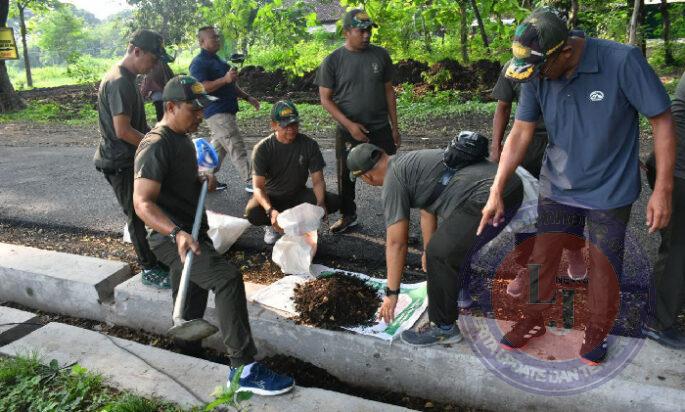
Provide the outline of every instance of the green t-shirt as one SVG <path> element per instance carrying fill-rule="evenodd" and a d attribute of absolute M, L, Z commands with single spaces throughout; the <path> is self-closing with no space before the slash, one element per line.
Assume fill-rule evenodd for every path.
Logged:
<path fill-rule="evenodd" d="M 392 62 L 388 53 L 384 48 L 370 44 L 367 49 L 359 52 L 348 51 L 344 46 L 337 49 L 325 58 L 318 70 L 314 83 L 322 87 L 333 89 L 333 100 L 346 117 L 353 121 L 361 124 L 371 131 L 383 128 L 389 123 L 388 110 L 385 94 L 385 83 L 392 81 L 393 69 Z"/>
<path fill-rule="evenodd" d="M 677 141 L 676 160 L 674 176 L 685 180 L 685 72 L 679 82 L 672 103 L 672 109 L 673 118 L 676 129 Z"/>
<path fill-rule="evenodd" d="M 477 214 L 487 201 L 497 169 L 497 165 L 488 161 L 484 161 L 462 168 L 454 175 L 438 198 L 431 205 L 427 204 L 445 169 L 442 149 L 426 149 L 399 154 L 390 158 L 382 190 L 382 199 L 386 228 L 401 220 L 410 218 L 410 209 L 414 208 L 423 209 L 437 216 L 441 221 L 450 216 L 456 209 L 462 207 L 467 201 L 478 206 L 478 210 L 470 211 Z M 503 194 L 504 197 L 521 185 L 519 178 L 513 175 L 509 180 Z"/>
<path fill-rule="evenodd" d="M 100 143 L 94 157 L 95 166 L 105 169 L 118 169 L 133 166 L 133 160 L 137 147 L 119 139 L 116 135 L 113 123 L 113 117 L 119 115 L 125 115 L 130 117 L 132 127 L 142 133 L 149 131 L 145 115 L 144 102 L 135 83 L 136 76 L 125 68 L 116 64 L 103 78 L 99 87 L 97 103 L 99 119 Z"/>
<path fill-rule="evenodd" d="M 198 178 L 198 169 L 195 149 L 193 143 L 187 135 L 177 133 L 166 126 L 157 126 L 147 134 L 140 144 L 135 155 L 134 178 L 144 178 L 156 181 L 161 183 L 161 189 L 156 203 L 173 222 L 187 232 L 191 233 L 193 223 L 202 185 Z M 203 213 L 202 224 L 200 230 L 200 236 L 205 235 L 208 228 L 206 214 Z"/>
<path fill-rule="evenodd" d="M 274 134 L 263 139 L 255 145 L 252 154 L 253 174 L 265 177 L 267 194 L 275 196 L 282 196 L 296 193 L 304 189 L 310 173 L 321 171 L 326 166 L 321 152 L 318 143 L 300 132 L 292 143 L 286 144 L 279 142 Z"/>

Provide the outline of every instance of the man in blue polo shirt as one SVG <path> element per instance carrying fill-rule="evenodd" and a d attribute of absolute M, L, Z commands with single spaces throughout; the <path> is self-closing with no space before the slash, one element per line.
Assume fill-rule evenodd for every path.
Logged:
<path fill-rule="evenodd" d="M 657 169 L 655 187 L 647 207 L 647 221 L 650 233 L 665 227 L 670 219 L 674 164 L 675 136 L 670 109 L 670 101 L 660 81 L 637 48 L 609 41 L 570 35 L 564 23 L 551 8 L 542 8 L 534 11 L 516 30 L 512 48 L 514 59 L 505 75 L 513 80 L 523 82 L 515 123 L 508 137 L 481 221 L 479 232 L 488 224 L 498 225 L 504 212 L 501 190 L 521 162 L 532 139 L 538 119 L 543 115 L 549 132 L 549 141 L 540 177 L 538 238 L 574 233 L 570 228 L 584 220 L 589 232 L 589 258 L 590 264 L 588 294 L 589 318 L 580 352 L 581 360 L 593 366 L 603 361 L 607 352 L 607 336 L 613 323 L 619 297 L 617 287 L 622 272 L 625 232 L 632 204 L 638 197 L 640 190 L 638 147 L 638 112 L 648 118 L 653 130 Z M 551 307 L 555 294 L 554 280 L 562 251 L 562 242 L 536 241 L 530 261 L 534 268 L 539 268 L 539 276 L 531 276 L 531 298 L 523 316 L 501 340 L 503 349 L 520 348 L 546 331 L 542 313 Z"/>
<path fill-rule="evenodd" d="M 215 29 L 210 26 L 199 28 L 197 36 L 201 51 L 192 61 L 190 67 L 190 74 L 202 83 L 207 93 L 219 99 L 204 109 L 204 116 L 212 134 L 212 143 L 219 155 L 220 163 L 214 173 L 218 172 L 224 157 L 228 155 L 241 176 L 246 191 L 252 192 L 250 163 L 245 145 L 237 124 L 236 117 L 238 110 L 238 98 L 243 98 L 258 110 L 260 105 L 258 100 L 244 92 L 237 84 L 238 72 L 216 54 L 220 47 L 220 38 Z M 222 190 L 226 188 L 225 184 L 217 183 L 217 190 Z"/>

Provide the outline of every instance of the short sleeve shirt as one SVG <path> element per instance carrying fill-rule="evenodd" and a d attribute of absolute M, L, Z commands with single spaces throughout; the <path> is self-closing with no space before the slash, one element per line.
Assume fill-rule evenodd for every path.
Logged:
<path fill-rule="evenodd" d="M 370 44 L 367 49 L 359 52 L 348 51 L 344 46 L 337 49 L 325 58 L 318 70 L 314 83 L 320 86 L 333 90 L 333 100 L 338 107 L 350 120 L 362 124 L 368 129 L 374 131 L 385 127 L 389 124 L 387 103 L 385 95 L 385 84 L 392 80 L 393 72 L 392 62 L 388 53 L 384 48 Z"/>
<path fill-rule="evenodd" d="M 676 91 L 672 106 L 672 112 L 677 134 L 677 143 L 676 162 L 674 175 L 679 178 L 685 179 L 685 72 L 679 82 Z"/>
<path fill-rule="evenodd" d="M 605 40 L 587 38 L 578 69 L 571 79 L 562 78 L 557 80 L 535 79 L 522 85 L 516 119 L 531 122 L 536 121 L 543 115 L 550 136 L 541 173 L 540 194 L 560 203 L 590 209 L 611 209 L 629 205 L 637 199 L 640 191 L 639 158 L 639 126 L 638 112 L 649 118 L 661 114 L 670 107 L 670 100 L 661 82 L 637 48 Z"/>
<path fill-rule="evenodd" d="M 286 144 L 279 142 L 274 133 L 256 144 L 252 152 L 253 174 L 259 176 L 264 176 L 267 194 L 274 196 L 284 196 L 295 194 L 304 189 L 310 174 L 323 170 L 325 163 L 321 151 L 317 142 L 303 134 L 298 134 L 292 143 Z"/>
<path fill-rule="evenodd" d="M 472 212 L 478 213 L 489 197 L 489 191 L 497 171 L 497 165 L 488 161 L 477 163 L 460 169 L 450 180 L 441 194 L 432 204 L 427 204 L 445 169 L 443 158 L 443 149 L 427 149 L 404 153 L 391 157 L 384 180 L 381 199 L 384 210 L 386 228 L 403 219 L 409 219 L 411 208 L 423 209 L 438 216 L 440 220 L 446 219 L 457 209 L 462 207 L 468 201 L 477 206 Z M 520 184 L 517 178 L 512 178 L 507 184 L 503 195 L 507 195 Z"/>
<path fill-rule="evenodd" d="M 175 132 L 166 126 L 157 126 L 147 134 L 140 144 L 136 153 L 134 169 L 134 179 L 145 178 L 161 183 L 161 188 L 156 203 L 173 222 L 187 232 L 191 232 L 202 185 L 198 179 L 198 169 L 195 148 L 189 137 Z M 206 214 L 203 213 L 200 234 L 205 235 L 208 228 Z"/>
<path fill-rule="evenodd" d="M 125 115 L 129 117 L 133 128 L 142 133 L 146 133 L 149 129 L 147 124 L 143 99 L 135 83 L 136 75 L 122 66 L 116 64 L 103 78 L 99 87 L 97 101 L 99 124 L 99 129 L 101 137 L 100 142 L 94 157 L 95 166 L 104 169 L 118 169 L 132 167 L 136 147 L 118 138 L 115 131 L 113 117 L 119 115 Z"/>
<path fill-rule="evenodd" d="M 190 65 L 190 74 L 200 82 L 213 81 L 222 77 L 229 71 L 230 65 L 225 61 L 215 54 L 210 53 L 203 49 L 192 61 Z M 218 113 L 227 113 L 234 114 L 238 112 L 238 103 L 235 85 L 235 82 L 225 85 L 208 94 L 218 98 L 218 100 L 211 103 L 203 110 L 204 117 L 208 118 Z"/>

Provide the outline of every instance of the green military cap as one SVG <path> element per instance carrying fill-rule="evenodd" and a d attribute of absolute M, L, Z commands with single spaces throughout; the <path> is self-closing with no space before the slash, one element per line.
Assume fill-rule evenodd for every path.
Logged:
<path fill-rule="evenodd" d="M 299 123 L 299 114 L 297 109 L 293 102 L 289 100 L 280 100 L 273 105 L 271 113 L 271 120 L 278 123 L 281 127 L 285 127 L 290 124 L 295 123 Z"/>
<path fill-rule="evenodd" d="M 168 81 L 164 88 L 162 97 L 164 101 L 189 102 L 196 108 L 205 108 L 212 102 L 218 100 L 216 97 L 208 95 L 202 84 L 197 81 L 194 77 L 185 75 L 180 75 L 174 77 Z"/>
<path fill-rule="evenodd" d="M 513 57 L 505 73 L 506 78 L 519 82 L 525 82 L 535 77 L 548 57 L 561 49 L 569 36 L 569 32 L 565 23 L 559 16 L 557 11 L 550 7 L 543 7 L 535 10 L 516 29 L 512 47 Z"/>
<path fill-rule="evenodd" d="M 374 167 L 384 152 L 379 147 L 369 143 L 362 143 L 353 148 L 348 155 L 346 163 L 350 172 L 350 180 L 354 181 L 356 178 L 370 170 Z"/>
<path fill-rule="evenodd" d="M 129 43 L 147 52 L 153 53 L 155 55 L 159 58 L 167 62 L 173 61 L 171 57 L 167 53 L 163 46 L 163 37 L 157 32 L 145 29 L 141 29 L 133 33 Z"/>
<path fill-rule="evenodd" d="M 367 29 L 370 27 L 378 27 L 370 18 L 364 10 L 360 9 L 353 9 L 346 13 L 343 19 L 343 29 L 356 28 Z"/>

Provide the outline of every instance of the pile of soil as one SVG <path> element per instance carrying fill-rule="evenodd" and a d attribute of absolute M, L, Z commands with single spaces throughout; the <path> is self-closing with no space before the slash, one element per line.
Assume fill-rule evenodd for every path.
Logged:
<path fill-rule="evenodd" d="M 52 103 L 57 104 L 60 108 L 60 119 L 64 120 L 79 117 L 79 113 L 84 105 L 89 106 L 93 108 L 97 108 L 97 99 L 98 83 L 91 84 L 74 85 L 46 88 L 38 88 L 19 92 L 19 95 L 26 100 L 41 103 Z"/>
<path fill-rule="evenodd" d="M 478 79 L 474 76 L 472 71 L 468 68 L 463 66 L 457 61 L 450 59 L 445 59 L 433 64 L 428 72 L 429 76 L 438 76 L 441 72 L 446 71 L 449 75 L 442 78 L 442 81 L 438 82 L 439 90 L 472 90 L 478 88 Z"/>
<path fill-rule="evenodd" d="M 502 68 L 499 62 L 482 59 L 472 64 L 471 69 L 476 77 L 477 77 L 482 88 L 489 89 L 493 87 L 497 81 Z"/>
<path fill-rule="evenodd" d="M 333 329 L 371 324 L 380 304 L 380 300 L 375 289 L 362 280 L 345 274 L 341 272 L 335 272 L 333 275 L 317 279 L 298 285 L 295 289 L 293 298 L 296 308 L 299 313 L 298 321 L 304 323 L 327 329 Z"/>
<path fill-rule="evenodd" d="M 288 79 L 285 71 L 278 69 L 273 72 L 267 72 L 262 66 L 246 66 L 239 71 L 239 81 L 241 88 L 248 90 L 250 94 L 257 96 L 258 98 L 271 101 L 280 99 L 288 90 Z"/>
<path fill-rule="evenodd" d="M 410 59 L 405 61 L 401 61 L 396 64 L 394 68 L 394 76 L 393 83 L 396 85 L 404 83 L 418 84 L 423 82 L 422 73 L 428 71 L 429 67 L 427 64 Z"/>

